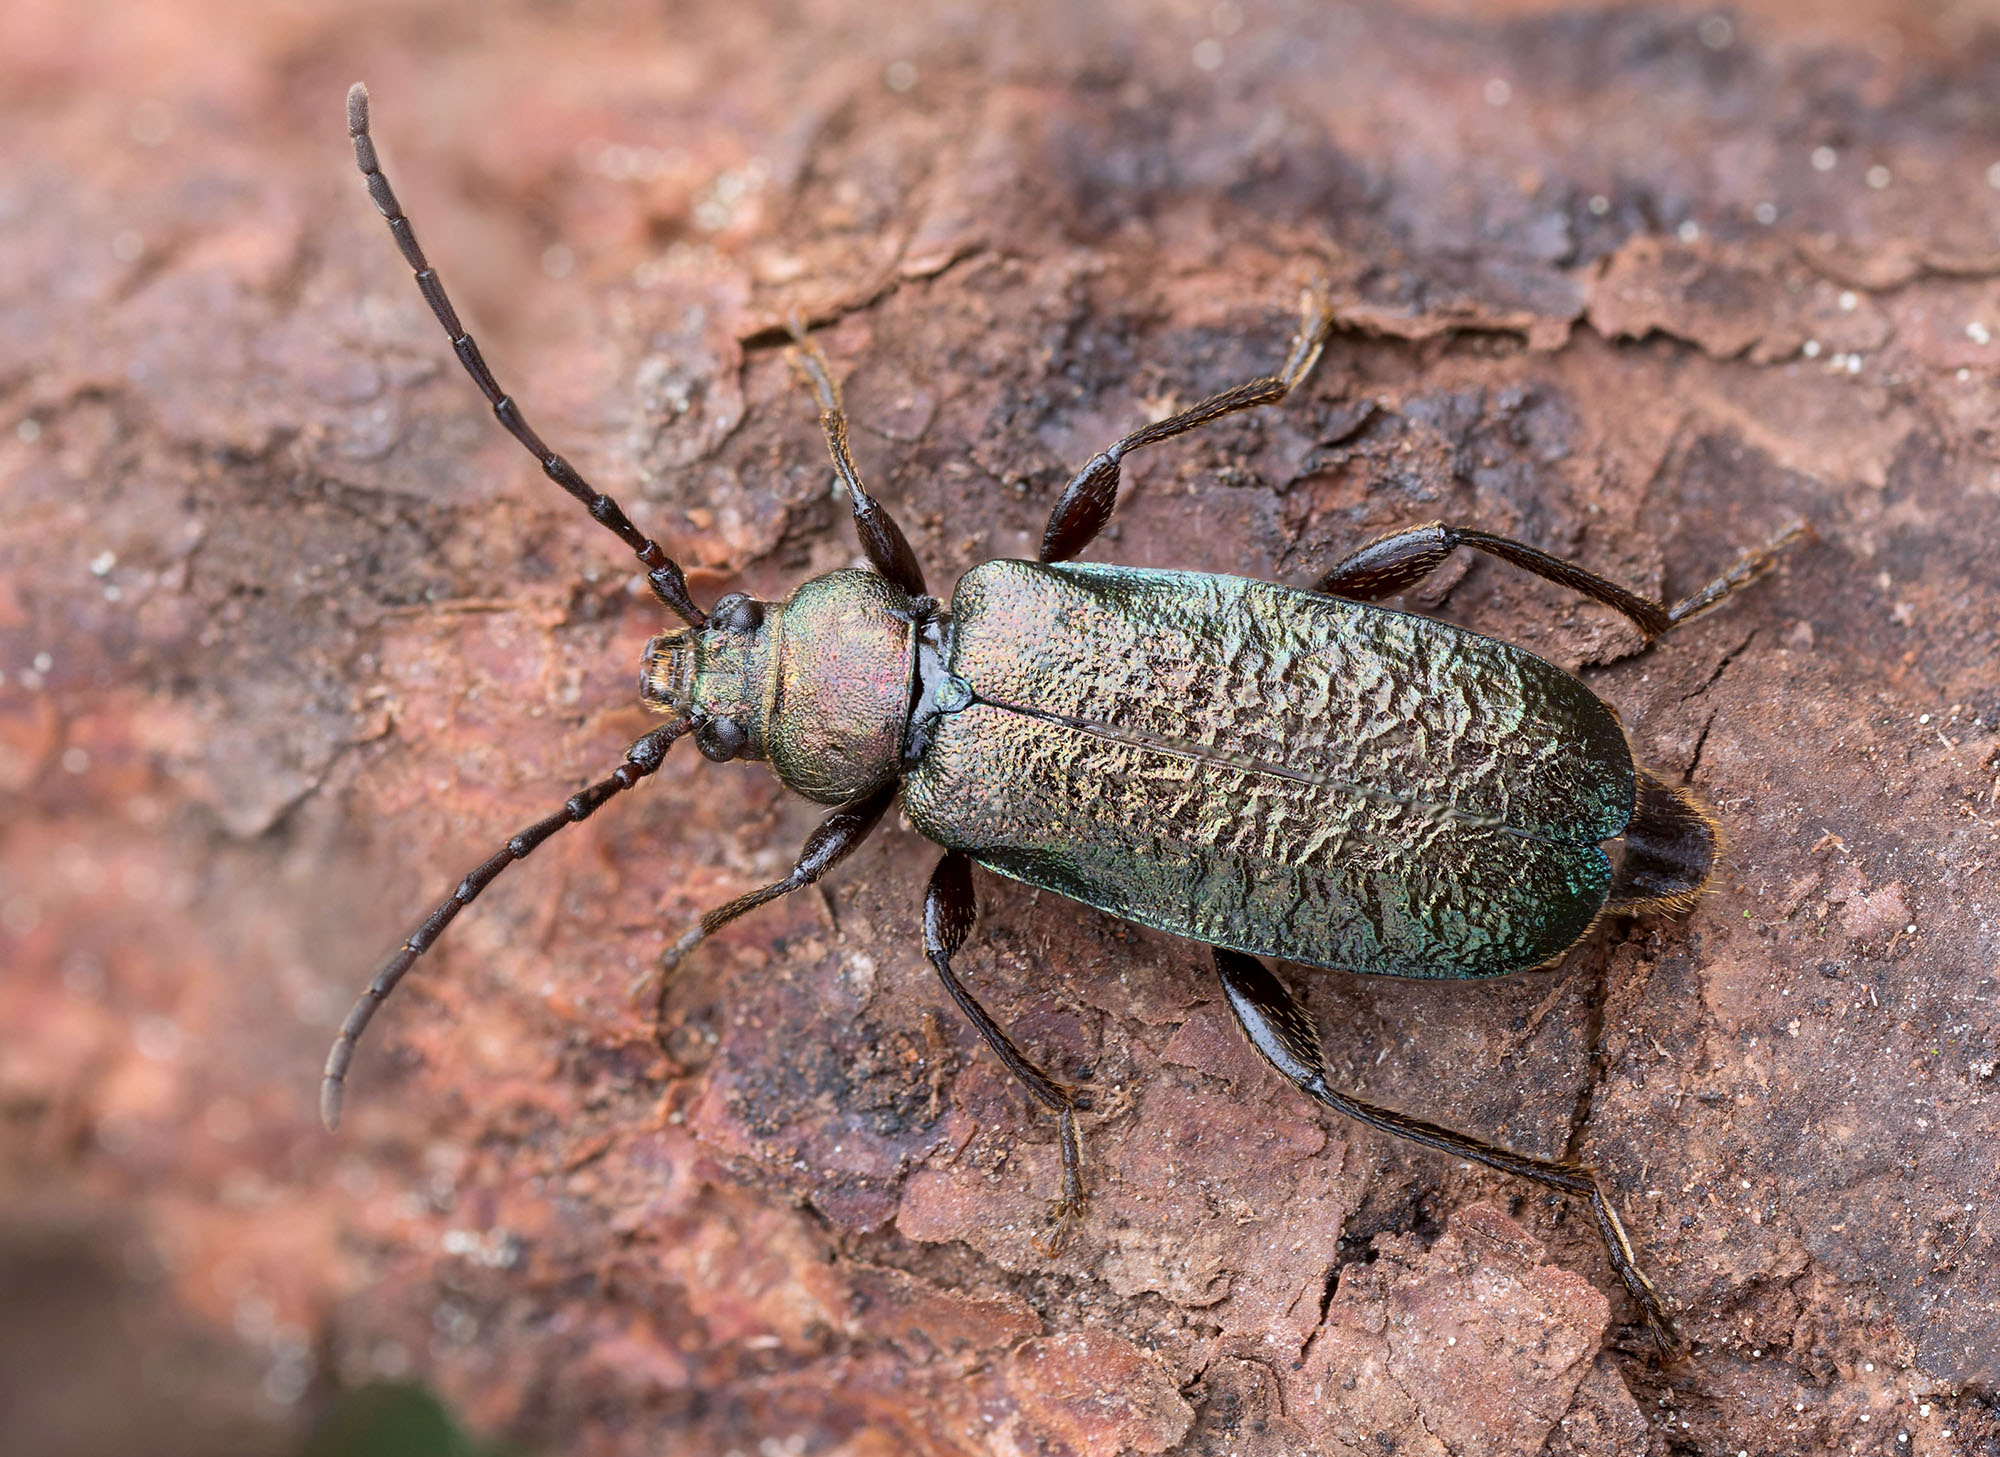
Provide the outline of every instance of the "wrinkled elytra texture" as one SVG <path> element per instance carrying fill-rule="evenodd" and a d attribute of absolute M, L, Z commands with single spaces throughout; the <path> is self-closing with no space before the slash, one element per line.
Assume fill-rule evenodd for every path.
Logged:
<path fill-rule="evenodd" d="M 904 810 L 920 833 L 1005 874 L 1181 937 L 1302 963 L 1398 976 L 1467 977 L 1515 972 L 1552 958 L 1582 935 L 1606 900 L 1611 866 L 1599 844 L 1623 831 L 1634 801 L 1631 757 L 1614 716 L 1575 678 L 1525 652 L 1442 623 L 1242 578 L 1155 570 L 997 561 L 970 571 L 954 590 L 947 667 L 970 695 L 936 720 L 922 758 L 904 782 Z"/>
<path fill-rule="evenodd" d="M 474 1425 L 547 1453 L 1110 1453 L 1164 1442 L 1192 1407 L 1180 1452 L 1291 1457 L 1384 1430 L 1425 1454 L 1985 1453 L 2000 1355 L 2000 997 L 1996 914 L 2000 285 L 1999 36 L 1985 8 L 1899 0 L 1718 6 L 1275 0 L 1233 7 L 680 4 L 270 6 L 88 0 L 0 5 L 0 1364 L 0 1450 L 288 1451 L 325 1387 L 403 1371 L 435 1383 Z M 1602 1164 L 1699 1354 L 1671 1382 L 1610 1336 L 1561 1417 L 1547 1361 L 1597 1318 L 1557 1277 L 1583 1277 L 1629 1321 L 1586 1225 L 1512 1183 L 1319 1117 L 1246 1050 L 1190 946 L 987 875 L 963 971 L 998 1017 L 1062 1077 L 1089 1073 L 1092 1218 L 1061 1262 L 1028 1250 L 1054 1179 L 1053 1133 L 957 1018 L 912 939 L 931 847 L 891 822 L 821 887 L 738 923 L 681 969 L 662 1057 L 628 987 L 693 916 L 781 873 L 820 816 L 756 766 L 679 763 L 494 887 L 384 1021 L 341 1141 L 319 1133 L 311 1080 L 359 975 L 479 856 L 611 765 L 640 731 L 631 667 L 664 622 L 609 539 L 522 458 L 454 364 L 353 173 L 339 98 L 369 80 L 386 163 L 488 355 L 535 423 L 691 565 L 703 603 L 734 587 L 774 600 L 855 553 L 810 408 L 774 347 L 793 310 L 811 316 L 846 388 L 860 465 L 941 586 L 984 559 L 1030 555 L 1066 474 L 1123 430 L 1281 358 L 1305 258 L 1332 277 L 1343 324 L 1315 381 L 1289 405 L 1135 457 L 1103 560 L 1304 581 L 1373 533 L 1443 516 L 1524 537 L 1647 590 L 1686 590 L 1796 513 L 1820 536 L 1756 590 L 1645 654 L 1615 615 L 1484 561 L 1449 567 L 1417 604 L 1572 669 L 1621 714 L 1641 760 L 1712 804 L 1728 836 L 1720 883 L 1686 919 L 1609 923 L 1554 974 L 1448 986 L 1279 968 L 1306 999 L 1346 1086 L 1551 1157 L 1571 1146 Z M 1548 1250 L 1493 1339 L 1467 1340 L 1489 1277 L 1443 1241 L 1491 1200 Z M 1396 1358 L 1372 1387 L 1335 1368 L 1370 1345 Z M 1058 1363 L 1021 1343 L 1090 1333 Z"/>

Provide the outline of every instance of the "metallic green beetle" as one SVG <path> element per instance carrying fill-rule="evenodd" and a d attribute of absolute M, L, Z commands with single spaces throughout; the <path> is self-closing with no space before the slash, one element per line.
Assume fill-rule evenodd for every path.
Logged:
<path fill-rule="evenodd" d="M 951 969 L 976 916 L 971 863 L 1211 947 L 1225 996 L 1252 1045 L 1313 1100 L 1368 1124 L 1587 1200 L 1616 1269 L 1666 1352 L 1678 1349 L 1664 1304 L 1640 1270 L 1612 1203 L 1588 1166 L 1522 1155 L 1335 1091 L 1312 1023 L 1258 957 L 1382 975 L 1460 979 L 1501 975 L 1551 963 L 1603 913 L 1688 905 L 1713 874 L 1715 826 L 1688 795 L 1637 767 L 1613 712 L 1572 676 L 1520 649 L 1450 625 L 1365 604 L 1411 587 L 1463 544 L 1612 605 L 1655 638 L 1765 571 L 1795 527 L 1671 610 L 1526 544 L 1441 522 L 1391 534 L 1346 557 L 1308 590 L 1210 574 L 1067 563 L 1110 519 L 1125 454 L 1236 412 L 1280 401 L 1312 371 L 1333 321 L 1313 294 L 1284 367 L 1126 436 L 1084 465 L 1057 500 L 1036 562 L 989 561 L 964 575 L 947 606 L 931 596 L 901 529 L 863 487 L 850 457 L 840 394 L 818 349 L 800 332 L 793 358 L 817 398 L 833 466 L 848 491 L 869 570 L 833 571 L 773 604 L 733 593 L 702 613 L 676 564 L 530 429 L 462 327 L 375 159 L 363 87 L 349 94 L 349 130 L 369 189 L 459 357 L 504 424 L 561 484 L 636 552 L 658 599 L 689 626 L 647 645 L 641 698 L 667 722 L 636 742 L 615 772 L 509 840 L 426 918 L 382 968 L 347 1019 L 326 1063 L 321 1111 L 334 1127 L 355 1043 L 388 993 L 459 911 L 513 861 L 660 767 L 672 743 L 689 733 L 710 760 L 763 759 L 790 789 L 833 808 L 786 877 L 708 913 L 667 955 L 661 981 L 702 937 L 759 905 L 814 882 L 865 838 L 900 792 L 910 823 L 943 848 L 922 913 L 926 951 L 948 991 L 1007 1067 L 1059 1118 L 1064 1183 L 1046 1245 L 1058 1249 L 1085 1208 L 1076 1115 L 1087 1101 L 1029 1061 Z"/>

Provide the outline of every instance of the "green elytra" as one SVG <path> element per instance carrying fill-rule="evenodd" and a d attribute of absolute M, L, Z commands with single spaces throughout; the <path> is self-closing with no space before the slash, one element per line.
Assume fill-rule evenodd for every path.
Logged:
<path fill-rule="evenodd" d="M 691 734 L 706 758 L 762 758 L 791 789 L 833 807 L 786 877 L 706 913 L 664 958 L 658 991 L 663 1016 L 671 969 L 708 934 L 758 906 L 816 881 L 864 839 L 899 794 L 912 825 L 944 848 L 923 902 L 924 949 L 948 993 L 1031 1096 L 1058 1116 L 1064 1186 L 1044 1248 L 1058 1252 L 1085 1211 L 1077 1117 L 1089 1099 L 1036 1066 L 979 1003 L 951 966 L 976 920 L 971 863 L 1212 947 L 1222 994 L 1252 1046 L 1309 1098 L 1358 1121 L 1551 1187 L 1589 1204 L 1614 1268 L 1669 1358 L 1681 1349 L 1601 1180 L 1588 1165 L 1527 1156 L 1335 1090 L 1313 1022 L 1259 956 L 1365 973 L 1446 978 L 1496 976 L 1548 963 L 1577 942 L 1600 912 L 1686 906 L 1713 875 L 1715 825 L 1686 793 L 1637 767 L 1615 715 L 1578 680 L 1521 649 L 1440 622 L 1366 605 L 1410 588 L 1465 545 L 1592 596 L 1656 637 L 1753 581 L 1805 527 L 1794 525 L 1672 609 L 1522 542 L 1440 522 L 1391 533 L 1345 557 L 1307 590 L 1229 576 L 1068 563 L 1110 520 L 1126 453 L 1285 397 L 1309 376 L 1334 325 L 1330 306 L 1311 291 L 1285 366 L 1130 433 L 1082 466 L 1054 504 L 1037 562 L 991 561 L 966 573 L 947 607 L 927 594 L 920 564 L 890 514 L 865 489 L 847 449 L 847 420 L 826 360 L 798 327 L 792 359 L 818 400 L 826 441 L 871 569 L 827 573 L 775 604 L 732 593 L 705 613 L 692 601 L 681 567 L 532 430 L 463 327 L 379 166 L 361 85 L 348 96 L 348 127 L 368 189 L 458 357 L 501 421 L 551 478 L 636 553 L 655 597 L 689 626 L 647 645 L 640 697 L 667 721 L 635 743 L 613 772 L 518 834 L 465 877 L 385 961 L 343 1024 L 324 1067 L 321 1112 L 336 1127 L 357 1041 L 391 991 L 458 913 L 510 864 L 660 768 L 674 742 Z"/>

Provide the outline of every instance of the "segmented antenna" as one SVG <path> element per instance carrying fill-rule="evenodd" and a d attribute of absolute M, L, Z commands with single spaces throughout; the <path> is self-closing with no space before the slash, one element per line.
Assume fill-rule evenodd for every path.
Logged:
<path fill-rule="evenodd" d="M 429 263 L 380 166 L 369 128 L 369 99 L 365 84 L 355 83 L 347 96 L 347 120 L 357 163 L 373 200 L 386 222 L 425 299 L 449 339 L 461 364 L 487 399 L 500 422 L 537 460 L 546 475 L 586 507 L 592 518 L 615 533 L 636 554 L 659 601 L 693 627 L 705 626 L 706 617 L 689 595 L 684 571 L 651 539 L 639 531 L 614 499 L 590 485 L 563 456 L 551 450 L 525 420 L 515 401 L 501 389 L 472 337 L 463 327 L 435 269 Z"/>
<path fill-rule="evenodd" d="M 346 1018 L 327 1058 L 321 1090 L 321 1116 L 329 1132 L 338 1128 L 344 1099 L 346 1075 L 359 1040 L 377 1011 L 416 961 L 432 946 L 450 922 L 511 864 L 519 862 L 563 827 L 585 820 L 608 800 L 658 770 L 672 744 L 690 730 L 688 720 L 676 720 L 641 737 L 627 751 L 626 758 L 611 775 L 571 796 L 562 808 L 514 835 L 494 854 L 464 877 L 453 893 L 432 910 L 382 966 Z"/>

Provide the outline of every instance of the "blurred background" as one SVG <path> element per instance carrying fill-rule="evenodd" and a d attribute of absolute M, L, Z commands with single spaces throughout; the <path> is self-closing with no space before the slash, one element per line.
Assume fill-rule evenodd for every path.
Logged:
<path fill-rule="evenodd" d="M 2000 662 L 2000 5 L 1981 3 L 938 3 L 7 3 L 0 45 L 0 1451 L 28 1453 L 1617 1453 L 2000 1452 L 1995 1109 Z M 495 885 L 379 1019 L 337 1138 L 313 1106 L 325 1044 L 372 965 L 459 876 L 644 732 L 632 678 L 661 616 L 618 549 L 495 426 L 427 313 L 352 167 L 342 97 L 366 79 L 386 168 L 470 327 L 535 424 L 690 567 L 696 596 L 785 590 L 855 555 L 811 412 L 782 359 L 782 321 L 808 317 L 846 383 L 860 465 L 943 589 L 977 560 L 1029 554 L 1068 471 L 1126 429 L 1280 361 L 1302 283 L 1326 280 L 1343 325 L 1312 384 L 1284 406 L 1138 456 L 1100 558 L 1304 581 L 1372 532 L 1443 517 L 1514 535 L 1671 598 L 1798 516 L 1818 533 L 1752 594 L 1648 653 L 1614 615 L 1489 564 L 1454 564 L 1412 605 L 1529 645 L 1617 705 L 1642 756 L 1715 805 L 1733 849 L 1720 887 L 1688 918 L 1605 924 L 1558 973 L 1445 989 L 1291 971 L 1355 1090 L 1538 1153 L 1600 1163 L 1697 1350 L 1676 1372 L 1653 1361 L 1585 1220 L 1530 1189 L 1319 1119 L 1240 1047 L 1195 948 L 987 877 L 967 975 L 1021 1042 L 1091 1088 L 1091 1222 L 1059 1261 L 1028 1247 L 1055 1178 L 1053 1131 L 963 1026 L 922 960 L 916 913 L 933 852 L 893 822 L 823 886 L 739 922 L 682 968 L 658 1037 L 631 984 L 698 912 L 784 873 L 817 818 L 755 766 L 681 759 Z"/>

